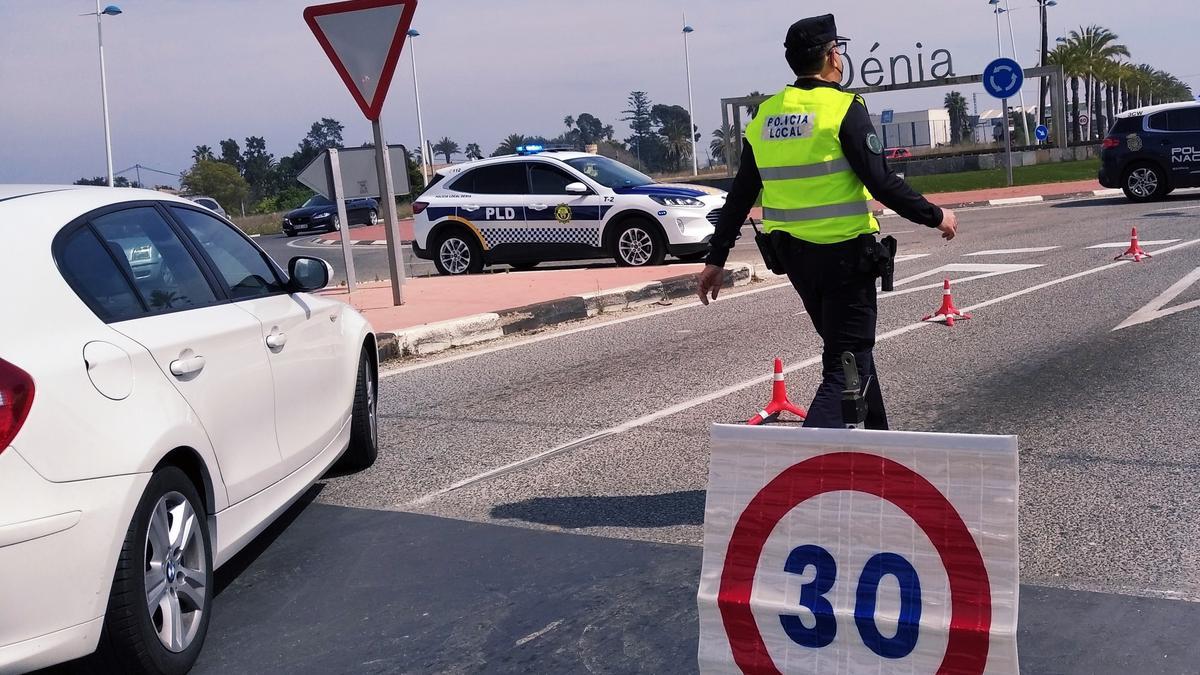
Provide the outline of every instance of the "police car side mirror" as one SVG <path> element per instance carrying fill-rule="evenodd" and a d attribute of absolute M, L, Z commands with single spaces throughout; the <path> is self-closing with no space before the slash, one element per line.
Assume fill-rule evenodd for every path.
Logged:
<path fill-rule="evenodd" d="M 572 194 L 586 194 L 588 190 L 587 186 L 581 182 L 573 182 L 565 185 L 565 192 Z"/>

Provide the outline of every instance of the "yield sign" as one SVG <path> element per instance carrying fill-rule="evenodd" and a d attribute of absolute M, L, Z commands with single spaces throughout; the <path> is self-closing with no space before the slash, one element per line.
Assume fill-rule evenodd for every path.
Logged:
<path fill-rule="evenodd" d="M 308 7 L 302 12 L 305 20 L 368 120 L 377 121 L 417 4 L 417 0 L 350 0 Z"/>

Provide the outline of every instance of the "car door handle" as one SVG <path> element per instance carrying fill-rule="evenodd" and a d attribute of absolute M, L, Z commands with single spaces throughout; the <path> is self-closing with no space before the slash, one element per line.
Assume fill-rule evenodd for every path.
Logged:
<path fill-rule="evenodd" d="M 169 366 L 171 373 L 176 376 L 181 377 L 200 372 L 204 368 L 206 361 L 204 357 L 199 355 L 195 355 L 190 357 L 178 359 L 171 362 Z"/>
<path fill-rule="evenodd" d="M 543 204 L 530 204 L 526 207 L 536 211 L 541 211 L 547 209 L 549 205 Z"/>
<path fill-rule="evenodd" d="M 272 333 L 267 336 L 265 340 L 268 347 L 272 349 L 282 349 L 286 344 L 287 338 L 285 333 Z"/>
<path fill-rule="evenodd" d="M 480 207 L 476 205 L 463 205 L 459 207 L 466 211 L 474 211 L 479 209 Z"/>

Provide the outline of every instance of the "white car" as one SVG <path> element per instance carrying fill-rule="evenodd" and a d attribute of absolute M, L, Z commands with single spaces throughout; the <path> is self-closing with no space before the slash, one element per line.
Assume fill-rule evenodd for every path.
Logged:
<path fill-rule="evenodd" d="M 475 161 L 442 168 L 432 177 L 429 188 L 414 202 L 414 255 L 432 260 L 440 273 L 453 275 L 479 272 L 488 264 L 506 263 L 518 269 L 531 268 L 540 262 L 613 257 L 620 266 L 659 265 L 667 254 L 689 261 L 704 258 L 725 200 L 725 192 L 701 186 L 663 184 L 615 160 L 594 154 L 526 148 L 521 154 Z"/>
<path fill-rule="evenodd" d="M 205 196 L 192 196 L 187 198 L 216 213 L 222 217 L 227 217 L 227 213 L 219 203 L 213 198 Z"/>
<path fill-rule="evenodd" d="M 7 281 L 0 290 L 4 329 L 0 331 L 0 673 L 22 672 L 91 654 L 104 672 L 184 673 L 201 649 L 211 613 L 214 571 L 263 530 L 341 457 L 349 469 L 370 466 L 377 453 L 375 337 L 364 317 L 342 302 L 310 293 L 328 284 L 330 268 L 318 258 L 294 257 L 286 275 L 238 229 L 191 201 L 145 190 L 63 186 L 0 186 L 0 266 Z"/>

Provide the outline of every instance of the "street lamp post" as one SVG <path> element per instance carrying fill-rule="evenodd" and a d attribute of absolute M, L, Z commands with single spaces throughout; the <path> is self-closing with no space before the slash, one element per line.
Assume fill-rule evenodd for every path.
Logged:
<path fill-rule="evenodd" d="M 421 163 L 421 172 L 424 185 L 428 185 L 427 156 L 426 143 L 423 128 L 419 91 L 415 50 L 415 39 L 410 44 L 410 55 L 412 66 L 414 89 L 414 94 L 418 127 L 419 143 Z M 420 37 L 420 32 L 415 29 L 409 29 L 406 34 L 411 38 Z"/>
<path fill-rule="evenodd" d="M 1049 51 L 1048 38 L 1048 16 L 1047 9 L 1057 5 L 1057 0 L 1038 0 L 1041 31 L 1041 60 L 1039 64 L 1043 67 L 1047 65 Z M 1046 124 L 1048 120 L 1046 102 L 1048 91 L 1048 78 L 1042 76 L 1040 80 L 1039 93 L 1039 118 L 1042 124 Z"/>
<path fill-rule="evenodd" d="M 1025 143 L 1028 144 L 1030 139 L 1026 110 L 1027 110 L 1022 87 L 1018 92 L 1021 105 L 1021 113 L 1020 117 L 1024 134 Z M 1016 46 L 1011 19 L 1011 9 L 1009 5 L 1009 0 L 1004 0 L 1005 6 L 1002 13 L 1008 14 L 1006 18 L 1010 35 L 1010 44 L 1012 48 L 1014 58 L 1015 60 L 1018 53 Z"/>
<path fill-rule="evenodd" d="M 102 29 L 102 16 L 115 16 L 121 14 L 122 10 L 117 5 L 109 5 L 101 9 L 99 0 L 96 0 L 96 11 L 92 13 L 87 13 L 82 16 L 96 15 L 98 42 L 103 119 L 105 139 L 106 163 L 106 174 L 108 186 L 113 187 L 114 179 L 109 115 L 106 82 L 106 73 L 103 44 Z"/>
<path fill-rule="evenodd" d="M 688 44 L 688 35 L 694 31 L 693 27 L 686 23 L 686 16 L 684 16 L 684 25 L 682 30 L 685 54 L 685 66 L 687 77 L 689 125 L 688 132 L 691 141 L 693 166 L 693 176 L 698 175 L 698 159 L 697 155 L 695 127 L 693 117 L 693 102 L 692 87 L 690 71 L 690 60 Z"/>

